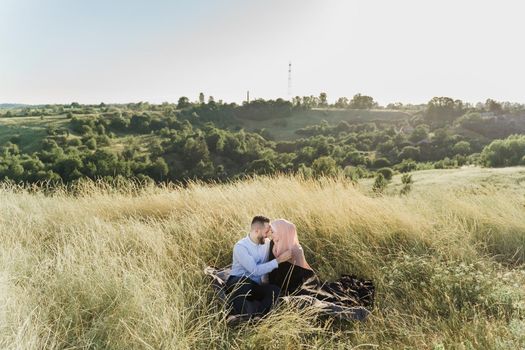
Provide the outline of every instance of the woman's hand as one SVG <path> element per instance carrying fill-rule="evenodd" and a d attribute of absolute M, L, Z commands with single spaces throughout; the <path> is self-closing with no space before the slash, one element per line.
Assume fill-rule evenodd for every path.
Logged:
<path fill-rule="evenodd" d="M 281 263 L 290 260 L 292 258 L 292 254 L 291 250 L 287 250 L 279 255 L 276 259 L 278 263 Z"/>
<path fill-rule="evenodd" d="M 300 245 L 296 245 L 298 246 L 293 247 L 291 251 L 292 251 L 292 260 L 293 264 L 295 264 L 300 261 L 305 261 L 304 252 L 301 246 Z"/>

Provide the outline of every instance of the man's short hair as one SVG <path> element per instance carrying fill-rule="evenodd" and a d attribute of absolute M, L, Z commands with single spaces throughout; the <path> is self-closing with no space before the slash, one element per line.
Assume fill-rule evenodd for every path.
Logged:
<path fill-rule="evenodd" d="M 257 223 L 263 226 L 264 226 L 265 223 L 270 223 L 270 219 L 269 218 L 264 216 L 258 215 L 259 216 L 254 216 L 254 217 L 251 224 L 252 226 Z"/>

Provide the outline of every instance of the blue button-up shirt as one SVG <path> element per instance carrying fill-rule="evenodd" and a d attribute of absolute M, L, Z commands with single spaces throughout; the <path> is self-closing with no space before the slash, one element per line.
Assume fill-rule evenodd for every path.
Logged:
<path fill-rule="evenodd" d="M 279 266 L 276 258 L 268 262 L 269 254 L 269 249 L 270 241 L 266 238 L 264 244 L 258 244 L 252 241 L 248 235 L 236 243 L 233 250 L 233 260 L 231 272 L 231 276 L 244 276 L 249 278 L 261 285 L 262 276 L 270 272 Z"/>

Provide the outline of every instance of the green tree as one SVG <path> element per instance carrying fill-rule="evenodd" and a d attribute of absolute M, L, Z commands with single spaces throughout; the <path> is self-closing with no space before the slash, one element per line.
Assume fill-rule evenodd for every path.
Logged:
<path fill-rule="evenodd" d="M 322 156 L 314 161 L 312 165 L 313 172 L 315 176 L 332 176 L 337 174 L 337 165 L 335 161 L 332 157 L 328 156 Z"/>
<path fill-rule="evenodd" d="M 177 109 L 183 109 L 191 106 L 191 104 L 188 98 L 184 96 L 183 96 L 179 98 L 177 105 Z"/>
<path fill-rule="evenodd" d="M 387 159 L 383 158 L 379 158 L 374 160 L 373 165 L 374 168 L 379 168 L 388 167 L 392 164 Z"/>
<path fill-rule="evenodd" d="M 384 168 L 378 169 L 377 172 L 378 173 L 382 174 L 385 179 L 385 180 L 389 181 L 392 179 L 393 175 L 393 171 L 391 168 L 385 167 Z"/>
<path fill-rule="evenodd" d="M 96 139 L 94 137 L 90 137 L 92 138 L 87 139 L 85 143 L 86 147 L 91 150 L 95 150 L 97 147 Z"/>
<path fill-rule="evenodd" d="M 421 124 L 416 127 L 412 132 L 409 138 L 410 142 L 416 143 L 427 138 L 428 136 L 428 126 L 424 124 Z"/>
<path fill-rule="evenodd" d="M 122 116 L 118 116 L 118 117 L 111 118 L 110 123 L 110 127 L 115 130 L 122 131 L 128 128 L 130 123 L 130 120 L 127 118 Z"/>
<path fill-rule="evenodd" d="M 147 133 L 150 131 L 150 127 L 152 119 L 148 114 L 142 114 L 140 115 L 133 115 L 130 121 L 129 128 L 138 132 L 143 133 Z"/>
<path fill-rule="evenodd" d="M 272 161 L 268 159 L 262 158 L 263 159 L 258 159 L 253 161 L 248 165 L 247 170 L 248 173 L 263 174 L 271 174 L 275 172 L 275 167 Z"/>
<path fill-rule="evenodd" d="M 70 181 L 74 180 L 78 178 L 82 175 L 79 170 L 83 168 L 83 163 L 81 159 L 75 156 L 70 157 L 65 157 L 60 159 L 55 163 L 53 167 L 53 171 L 60 175 L 64 181 Z"/>
<path fill-rule="evenodd" d="M 471 149 L 470 144 L 468 141 L 458 141 L 453 147 L 453 152 L 456 154 L 465 155 L 469 154 Z"/>
<path fill-rule="evenodd" d="M 85 158 L 84 163 L 87 164 L 92 163 L 96 170 L 95 174 L 97 177 L 112 176 L 118 175 L 119 171 L 119 167 L 118 160 L 116 154 L 106 149 L 98 149 L 92 154 L 91 154 Z"/>
<path fill-rule="evenodd" d="M 487 99 L 485 103 L 485 108 L 486 110 L 495 114 L 501 114 L 503 111 L 502 105 L 496 101 L 492 99 Z"/>
<path fill-rule="evenodd" d="M 362 95 L 359 93 L 355 95 L 354 95 L 352 99 L 349 104 L 350 108 L 355 109 L 371 109 L 377 107 L 378 105 L 371 96 Z"/>
<path fill-rule="evenodd" d="M 106 133 L 106 130 L 103 124 L 98 124 L 100 125 L 97 125 L 96 129 L 98 134 L 103 135 L 107 134 Z"/>
<path fill-rule="evenodd" d="M 492 167 L 514 166 L 520 164 L 525 154 L 525 135 L 511 135 L 505 139 L 492 141 L 489 145 L 484 148 L 481 154 L 481 158 L 484 165 Z"/>
<path fill-rule="evenodd" d="M 19 159 L 12 159 L 8 167 L 6 175 L 11 179 L 17 181 L 19 181 L 23 180 L 24 174 L 24 169 L 23 167 L 18 160 Z"/>
<path fill-rule="evenodd" d="M 348 108 L 349 106 L 349 101 L 347 97 L 339 97 L 334 105 L 337 108 Z"/>
<path fill-rule="evenodd" d="M 399 159 L 403 160 L 407 159 L 418 160 L 420 155 L 420 151 L 419 147 L 407 146 L 405 146 L 399 154 L 398 157 Z"/>
<path fill-rule="evenodd" d="M 328 106 L 327 95 L 325 92 L 321 92 L 319 96 L 319 106 L 322 107 L 326 107 Z"/>
<path fill-rule="evenodd" d="M 212 152 L 221 152 L 224 148 L 225 139 L 222 133 L 219 129 L 215 128 L 214 128 L 209 131 L 205 137 L 206 143 L 208 147 L 208 149 Z"/>
<path fill-rule="evenodd" d="M 410 159 L 404 159 L 403 161 L 395 165 L 395 169 L 400 172 L 403 173 L 405 173 L 413 171 L 417 169 L 417 163 L 414 161 Z"/>
<path fill-rule="evenodd" d="M 151 177 L 153 179 L 159 181 L 161 181 L 165 179 L 169 171 L 168 165 L 167 164 L 163 158 L 159 157 L 147 167 L 147 175 Z"/>
<path fill-rule="evenodd" d="M 187 164 L 190 166 L 196 165 L 199 161 L 203 160 L 206 161 L 209 157 L 209 151 L 206 142 L 201 138 L 193 139 L 195 138 L 188 138 L 185 143 L 183 149 L 183 156 Z"/>
<path fill-rule="evenodd" d="M 453 121 L 464 113 L 464 108 L 463 103 L 460 99 L 454 100 L 448 97 L 434 97 L 428 102 L 426 111 L 425 112 L 425 119 L 429 121 L 431 125 L 436 126 L 442 126 Z"/>
<path fill-rule="evenodd" d="M 303 163 L 300 163 L 298 167 L 297 174 L 302 177 L 308 179 L 308 178 L 312 178 L 314 175 L 312 168 L 309 167 Z"/>
<path fill-rule="evenodd" d="M 92 128 L 88 125 L 82 125 L 81 128 L 81 134 L 84 135 L 89 135 L 93 133 L 93 132 Z"/>

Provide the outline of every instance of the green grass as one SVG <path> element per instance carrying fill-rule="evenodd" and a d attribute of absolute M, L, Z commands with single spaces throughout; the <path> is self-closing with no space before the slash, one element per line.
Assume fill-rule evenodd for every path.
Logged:
<path fill-rule="evenodd" d="M 30 153 L 41 150 L 41 142 L 47 135 L 47 128 L 52 127 L 59 129 L 69 128 L 69 119 L 64 115 L 59 116 L 47 116 L 42 120 L 38 117 L 22 117 L 0 118 L 0 146 L 9 141 L 14 136 L 19 136 L 19 140 L 18 144 L 22 152 L 26 153 Z M 142 148 L 149 144 L 156 136 L 151 134 L 141 135 L 119 134 L 111 141 L 111 145 L 107 147 L 121 152 L 127 145 L 135 144 Z M 88 116 L 86 115 L 77 115 L 80 118 Z M 76 137 L 71 134 L 69 138 Z"/>
<path fill-rule="evenodd" d="M 69 121 L 64 114 L 60 116 L 48 116 L 41 120 L 40 117 L 22 117 L 0 118 L 0 145 L 2 145 L 9 141 L 14 136 L 20 136 L 19 146 L 21 151 L 25 153 L 31 153 L 41 149 L 41 141 L 47 136 L 46 129 L 50 126 L 57 128 L 67 128 Z"/>
<path fill-rule="evenodd" d="M 514 192 L 518 195 L 525 195 L 525 167 L 491 168 L 485 168 L 470 166 L 457 169 L 442 169 L 417 171 L 412 173 L 412 191 L 420 193 L 433 189 L 437 189 L 445 191 L 461 189 L 465 191 L 470 190 L 474 191 L 493 190 L 509 190 Z M 386 193 L 389 194 L 399 193 L 403 185 L 401 182 L 401 173 L 394 176 L 390 184 L 387 186 Z M 371 189 L 374 179 L 370 178 L 360 180 L 360 185 L 363 191 Z"/>

